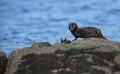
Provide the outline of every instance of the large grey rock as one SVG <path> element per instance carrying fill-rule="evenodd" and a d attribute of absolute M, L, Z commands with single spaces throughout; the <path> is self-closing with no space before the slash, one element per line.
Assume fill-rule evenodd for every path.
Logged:
<path fill-rule="evenodd" d="M 0 51 L 0 74 L 4 74 L 4 73 L 6 69 L 7 61 L 8 61 L 7 57 L 5 53 Z"/>
<path fill-rule="evenodd" d="M 89 39 L 79 41 L 79 40 L 74 41 L 70 44 L 71 48 L 85 50 L 87 50 L 97 51 L 100 52 L 98 51 L 103 52 L 120 52 L 120 43 L 118 42 L 114 42 L 102 39 L 96 38 L 87 38 Z"/>
<path fill-rule="evenodd" d="M 36 43 L 32 45 L 32 48 L 36 49 L 42 47 L 46 47 L 44 46 L 48 47 L 46 46 L 50 47 L 52 45 L 50 43 L 46 42 L 39 42 L 41 43 Z"/>
<path fill-rule="evenodd" d="M 114 42 L 102 39 L 96 38 L 88 38 L 90 39 L 72 41 L 72 42 L 68 44 L 64 43 L 56 43 L 52 45 L 51 45 L 48 43 L 43 43 L 45 42 L 34 44 L 30 47 L 25 48 L 13 51 L 9 57 L 9 62 L 7 68 L 7 70 L 5 74 L 76 74 L 73 72 L 76 72 L 77 74 L 79 71 L 83 74 L 85 73 L 92 74 L 90 73 L 95 74 L 98 72 L 105 74 L 110 74 L 113 72 L 119 72 L 120 70 L 120 66 L 118 58 L 119 58 L 120 47 L 120 43 L 118 42 Z M 76 59 L 77 58 L 82 58 L 82 60 L 81 61 Z M 78 64 L 79 61 L 82 65 Z M 78 67 L 82 69 L 80 70 L 78 68 Z M 86 65 L 89 64 L 89 66 Z M 76 62 L 74 61 L 77 60 Z M 55 63 L 58 62 L 60 63 Z M 58 66 L 60 67 L 55 67 Z M 90 69 L 92 70 L 87 70 Z M 48 70 L 47 72 L 45 71 Z M 57 57 L 57 61 L 56 59 Z M 60 62 L 61 61 L 63 62 Z M 76 65 L 77 64 L 79 65 Z M 82 70 L 84 71 L 81 71 Z"/>

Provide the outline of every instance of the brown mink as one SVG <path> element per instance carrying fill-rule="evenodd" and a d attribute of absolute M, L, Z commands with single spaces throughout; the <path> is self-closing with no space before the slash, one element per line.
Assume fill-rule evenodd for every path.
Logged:
<path fill-rule="evenodd" d="M 73 22 L 69 24 L 68 23 L 69 29 L 74 36 L 75 37 L 74 41 L 75 40 L 80 37 L 81 38 L 90 38 L 94 37 L 95 38 L 101 38 L 106 39 L 102 34 L 100 30 L 94 27 L 88 27 L 78 28 L 77 24 Z"/>

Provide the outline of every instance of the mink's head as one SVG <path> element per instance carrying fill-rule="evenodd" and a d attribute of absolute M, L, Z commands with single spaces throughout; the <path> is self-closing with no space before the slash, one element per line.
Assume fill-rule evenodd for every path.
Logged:
<path fill-rule="evenodd" d="M 70 32 L 71 31 L 76 31 L 78 28 L 77 24 L 73 22 L 68 24 Z"/>

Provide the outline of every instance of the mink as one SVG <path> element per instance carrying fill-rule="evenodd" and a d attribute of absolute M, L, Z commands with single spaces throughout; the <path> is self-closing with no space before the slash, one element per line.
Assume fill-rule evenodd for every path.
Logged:
<path fill-rule="evenodd" d="M 69 29 L 75 38 L 74 40 L 76 40 L 80 37 L 81 38 L 94 38 L 92 37 L 97 38 L 102 38 L 107 40 L 102 34 L 100 30 L 98 28 L 92 27 L 88 27 L 78 28 L 77 24 L 73 22 L 68 24 L 69 28 Z"/>

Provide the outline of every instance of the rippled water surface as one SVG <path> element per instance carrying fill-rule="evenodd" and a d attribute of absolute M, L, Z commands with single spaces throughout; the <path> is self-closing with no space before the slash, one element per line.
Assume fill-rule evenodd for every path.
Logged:
<path fill-rule="evenodd" d="M 120 0 L 0 0 L 0 51 L 3 51 L 7 53 L 8 54 L 13 50 L 29 46 L 34 43 L 39 42 L 45 42 L 47 41 L 51 43 L 58 42 L 60 42 L 61 37 L 63 38 L 67 36 L 68 37 L 72 40 L 74 38 L 68 29 L 68 23 L 73 22 L 74 22 L 78 23 L 79 27 L 93 26 L 98 28 L 101 29 L 102 32 L 104 36 L 108 39 L 112 41 L 116 41 L 120 42 Z"/>

